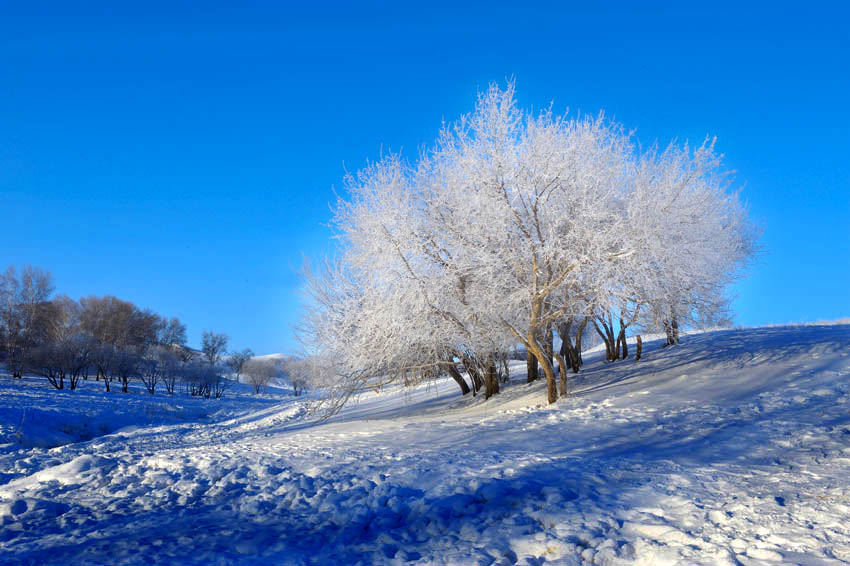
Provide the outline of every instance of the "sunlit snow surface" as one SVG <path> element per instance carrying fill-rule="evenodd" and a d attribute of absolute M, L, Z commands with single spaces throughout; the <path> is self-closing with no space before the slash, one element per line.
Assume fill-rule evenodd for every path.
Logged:
<path fill-rule="evenodd" d="M 657 341 L 647 344 L 644 360 L 608 364 L 589 353 L 572 398 L 544 407 L 543 383 L 525 385 L 522 364 L 515 364 L 513 383 L 493 400 L 461 398 L 450 380 L 411 392 L 398 390 L 366 395 L 329 422 L 318 422 L 282 391 L 256 400 L 242 389 L 222 401 L 159 398 L 157 404 L 143 395 L 100 394 L 87 383 L 84 392 L 53 392 L 44 380 L 0 378 L 0 564 L 565 564 L 843 565 L 850 561 L 850 324 L 836 324 L 719 331 L 685 337 L 680 347 L 661 349 Z M 111 413 L 123 429 L 108 434 Z M 24 408 L 38 417 L 21 419 Z"/>

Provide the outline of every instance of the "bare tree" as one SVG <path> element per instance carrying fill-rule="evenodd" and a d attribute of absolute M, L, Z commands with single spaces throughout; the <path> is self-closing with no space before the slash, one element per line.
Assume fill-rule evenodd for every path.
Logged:
<path fill-rule="evenodd" d="M 132 347 L 125 347 L 117 349 L 113 368 L 115 376 L 119 379 L 122 385 L 122 393 L 128 393 L 128 386 L 133 376 L 137 375 L 139 369 L 140 357 L 137 350 Z"/>
<path fill-rule="evenodd" d="M 141 357 L 137 370 L 140 378 L 146 389 L 151 395 L 155 394 L 156 387 L 160 381 L 167 381 L 167 375 L 169 372 L 165 360 L 166 356 L 173 356 L 169 350 L 169 346 L 155 346 L 147 351 L 145 355 Z"/>
<path fill-rule="evenodd" d="M 3 328 L 4 346 L 8 365 L 14 377 L 21 377 L 27 350 L 39 344 L 39 338 L 43 337 L 45 320 L 42 312 L 54 289 L 52 276 L 49 271 L 27 265 L 22 268 L 19 277 L 14 267 L 10 266 L 0 278 L 0 324 Z"/>
<path fill-rule="evenodd" d="M 215 366 L 209 363 L 190 362 L 184 365 L 183 371 L 187 392 L 194 396 L 219 399 L 223 396 L 229 385 L 230 381 L 223 377 Z"/>
<path fill-rule="evenodd" d="M 158 360 L 159 368 L 162 380 L 168 394 L 171 395 L 174 393 L 176 382 L 181 374 L 182 364 L 180 357 L 174 347 L 163 347 L 158 350 Z"/>
<path fill-rule="evenodd" d="M 60 390 L 64 389 L 65 371 L 65 367 L 63 363 L 61 354 L 58 349 L 54 344 L 47 344 L 35 348 L 32 350 L 25 366 L 28 371 L 47 378 L 49 382 L 55 389 Z"/>
<path fill-rule="evenodd" d="M 88 336 L 78 334 L 56 341 L 48 342 L 30 349 L 25 368 L 32 372 L 47 378 L 51 385 L 58 390 L 64 389 L 66 378 L 70 390 L 75 390 L 82 375 L 89 362 L 92 344 Z"/>
<path fill-rule="evenodd" d="M 158 337 L 158 343 L 162 345 L 173 346 L 184 346 L 187 340 L 186 327 L 176 316 L 169 319 L 162 318 L 161 325 Z"/>
<path fill-rule="evenodd" d="M 268 384 L 278 373 L 278 368 L 274 361 L 268 360 L 251 359 L 245 363 L 243 370 L 256 395 L 266 388 Z"/>
<path fill-rule="evenodd" d="M 163 383 L 169 395 L 173 394 L 180 371 L 181 363 L 175 351 L 175 346 L 169 345 L 161 345 L 150 348 L 140 360 L 138 370 L 139 376 L 148 392 L 153 395 L 159 382 Z"/>
<path fill-rule="evenodd" d="M 229 336 L 223 333 L 217 333 L 210 331 L 204 330 L 202 336 L 202 352 L 208 363 L 213 366 L 217 365 L 226 349 L 229 340 Z"/>
<path fill-rule="evenodd" d="M 228 366 L 234 371 L 236 381 L 238 384 L 246 362 L 251 359 L 254 355 L 253 351 L 249 347 L 240 352 L 232 351 L 227 362 Z"/>
<path fill-rule="evenodd" d="M 290 357 L 280 361 L 281 370 L 289 380 L 292 387 L 294 396 L 298 396 L 304 392 L 311 383 L 315 367 L 310 360 L 304 360 L 293 357 Z"/>
<path fill-rule="evenodd" d="M 114 368 L 118 355 L 118 349 L 112 345 L 101 343 L 96 343 L 92 349 L 91 360 L 93 366 L 97 373 L 97 380 L 103 380 L 106 392 L 110 392 L 111 388 L 111 383 L 114 378 Z"/>

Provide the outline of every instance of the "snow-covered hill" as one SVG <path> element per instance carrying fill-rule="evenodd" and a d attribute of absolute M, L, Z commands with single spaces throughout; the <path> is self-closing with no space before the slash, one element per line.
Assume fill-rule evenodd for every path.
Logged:
<path fill-rule="evenodd" d="M 607 363 L 590 353 L 572 398 L 545 407 L 542 383 L 526 384 L 519 363 L 512 384 L 492 400 L 460 398 L 452 381 L 442 381 L 420 389 L 369 394 L 327 422 L 306 415 L 304 401 L 289 398 L 251 407 L 234 395 L 231 411 L 205 420 L 151 424 L 53 448 L 23 448 L 8 442 L 0 449 L 0 564 L 556 564 L 821 565 L 850 563 L 850 324 L 834 324 L 717 331 L 686 337 L 681 347 L 661 349 L 659 341 L 647 344 L 645 360 Z M 0 377 L 0 422 L 10 428 L 19 404 L 62 398 L 66 420 L 80 410 L 79 392 L 14 393 L 25 385 Z M 103 403 L 127 401 L 114 394 Z"/>

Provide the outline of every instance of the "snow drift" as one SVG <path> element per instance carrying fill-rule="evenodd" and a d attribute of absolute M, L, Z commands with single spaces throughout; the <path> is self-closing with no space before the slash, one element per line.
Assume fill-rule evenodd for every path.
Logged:
<path fill-rule="evenodd" d="M 661 349 L 660 342 L 648 343 L 644 360 L 607 363 L 593 353 L 575 383 L 575 395 L 550 406 L 540 405 L 542 383 L 525 384 L 517 364 L 513 384 L 491 400 L 459 398 L 453 382 L 366 395 L 327 422 L 305 415 L 304 401 L 291 399 L 209 420 L 144 426 L 54 448 L 24 447 L 8 441 L 0 449 L 0 562 L 7 564 L 501 564 L 703 564 L 707 565 L 844 564 L 850 560 L 850 324 L 833 324 L 716 331 L 688 336 L 680 346 Z M 14 420 L 6 395 L 20 386 L 16 380 L 0 379 L 0 420 Z M 79 409 L 69 402 L 66 414 Z"/>

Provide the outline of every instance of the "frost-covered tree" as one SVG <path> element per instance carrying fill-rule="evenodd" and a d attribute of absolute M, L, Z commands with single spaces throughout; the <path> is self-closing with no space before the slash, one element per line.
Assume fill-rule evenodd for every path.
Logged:
<path fill-rule="evenodd" d="M 743 271 L 758 251 L 759 230 L 750 221 L 737 192 L 729 191 L 730 175 L 721 169 L 721 156 L 714 151 L 714 140 L 709 140 L 693 150 L 686 144 L 668 146 L 663 152 L 654 148 L 639 156 L 632 179 L 633 185 L 626 214 L 630 233 L 636 244 L 625 295 L 633 303 L 640 303 L 642 311 L 638 321 L 645 327 L 665 330 L 670 345 L 678 342 L 678 328 L 687 325 L 705 326 L 729 320 L 729 309 L 726 289 Z"/>
<path fill-rule="evenodd" d="M 258 394 L 265 389 L 270 381 L 278 374 L 278 370 L 277 366 L 273 360 L 255 359 L 250 359 L 245 362 L 243 371 L 253 389 L 255 394 Z"/>
<path fill-rule="evenodd" d="M 346 179 L 346 196 L 337 203 L 334 219 L 340 243 L 338 257 L 318 271 L 306 270 L 307 308 L 299 331 L 309 357 L 338 398 L 394 381 L 413 384 L 447 371 L 465 393 L 469 388 L 456 363 L 462 365 L 475 392 L 482 386 L 488 396 L 498 391 L 500 361 L 519 342 L 545 374 L 549 403 L 558 398 L 556 364 L 561 376 L 561 395 L 568 393 L 567 368 L 578 369 L 581 361 L 569 337 L 575 323 L 578 341 L 589 321 L 605 341 L 611 361 L 628 355 L 626 336 L 628 327 L 655 319 L 670 327 L 716 314 L 722 306 L 723 289 L 753 254 L 755 237 L 736 195 L 727 193 L 718 159 L 709 143 L 696 150 L 674 145 L 664 151 L 639 151 L 623 128 L 600 117 L 573 119 L 546 110 L 534 115 L 516 107 L 513 84 L 502 90 L 494 86 L 481 95 L 473 112 L 443 129 L 435 145 L 412 163 L 391 154 Z M 552 347 L 556 330 L 568 338 L 564 350 Z"/>
<path fill-rule="evenodd" d="M 280 372 L 288 378 L 292 387 L 294 396 L 298 396 L 304 393 L 310 384 L 312 375 L 309 361 L 300 359 L 293 357 L 289 357 L 279 361 L 278 365 Z"/>

